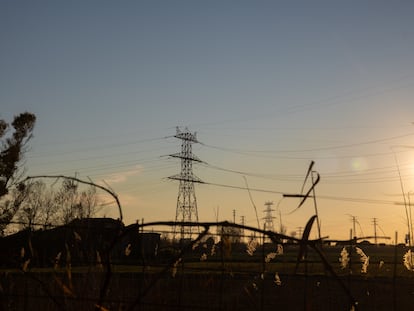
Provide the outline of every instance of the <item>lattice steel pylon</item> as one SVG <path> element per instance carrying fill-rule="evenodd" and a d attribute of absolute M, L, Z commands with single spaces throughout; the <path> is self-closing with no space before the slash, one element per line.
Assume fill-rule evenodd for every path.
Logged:
<path fill-rule="evenodd" d="M 198 217 L 197 202 L 195 192 L 194 183 L 203 183 L 202 180 L 195 176 L 192 169 L 193 162 L 203 162 L 192 153 L 192 143 L 198 143 L 195 133 L 190 133 L 186 127 L 184 131 L 177 127 L 175 137 L 182 141 L 180 153 L 172 154 L 169 156 L 181 159 L 181 170 L 180 174 L 168 177 L 171 179 L 180 181 L 179 186 L 176 210 L 176 223 L 193 222 L 198 222 Z M 193 233 L 199 233 L 199 228 L 197 227 L 186 226 L 180 225 L 179 228 L 180 238 L 183 239 L 192 238 Z M 174 240 L 178 232 L 177 231 L 177 226 L 174 229 Z"/>
<path fill-rule="evenodd" d="M 276 231 L 274 230 L 274 226 L 273 219 L 276 217 L 273 217 L 272 212 L 276 210 L 272 209 L 273 202 L 267 201 L 269 202 L 265 202 L 266 209 L 263 211 L 266 213 L 264 219 L 264 228 L 265 230 Z"/>

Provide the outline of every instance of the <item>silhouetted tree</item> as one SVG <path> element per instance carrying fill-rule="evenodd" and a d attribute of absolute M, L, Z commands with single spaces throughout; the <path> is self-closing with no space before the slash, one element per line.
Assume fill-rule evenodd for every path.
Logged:
<path fill-rule="evenodd" d="M 64 179 L 61 188 L 58 192 L 56 198 L 57 203 L 59 207 L 59 213 L 61 214 L 59 218 L 66 224 L 76 218 L 76 209 L 78 193 L 78 183 L 72 180 Z"/>
<path fill-rule="evenodd" d="M 4 230 L 5 226 L 10 222 L 18 210 L 26 195 L 25 186 L 18 183 L 21 179 L 21 174 L 20 165 L 26 150 L 26 144 L 31 139 L 36 120 L 36 116 L 31 113 L 25 112 L 15 116 L 11 126 L 6 122 L 0 119 L 0 138 L 1 142 L 0 149 L 0 235 Z M 13 199 L 7 197 L 11 190 L 14 192 Z M 14 129 L 10 131 L 10 126 Z"/>
<path fill-rule="evenodd" d="M 93 217 L 96 211 L 98 203 L 98 198 L 95 187 L 91 186 L 84 190 L 80 191 L 79 183 L 71 179 L 63 179 L 62 186 L 56 194 L 55 198 L 57 206 L 57 210 L 56 212 L 58 219 L 56 220 L 60 223 L 66 224 L 77 218 L 79 219 Z"/>
<path fill-rule="evenodd" d="M 89 218 L 94 216 L 99 202 L 95 187 L 89 186 L 82 190 L 76 181 L 69 179 L 63 179 L 62 183 L 56 191 L 53 185 L 48 185 L 42 180 L 26 180 L 24 189 L 20 191 L 13 190 L 8 197 L 10 197 L 10 202 L 19 202 L 20 207 L 16 214 L 16 218 L 20 224 L 20 227 L 24 229 L 31 229 L 46 228 L 50 226 L 55 226 L 69 223 L 75 219 Z"/>
<path fill-rule="evenodd" d="M 25 196 L 21 204 L 18 214 L 19 221 L 22 223 L 22 227 L 32 229 L 40 227 L 46 229 L 50 225 L 56 223 L 58 218 L 58 208 L 56 200 L 56 195 L 52 188 L 48 188 L 46 184 L 43 181 L 39 180 L 37 181 L 26 183 Z"/>
<path fill-rule="evenodd" d="M 78 205 L 78 213 L 77 217 L 80 218 L 89 218 L 94 216 L 95 215 L 97 206 L 99 202 L 97 194 L 96 188 L 92 186 L 90 186 L 85 190 L 80 193 Z"/>

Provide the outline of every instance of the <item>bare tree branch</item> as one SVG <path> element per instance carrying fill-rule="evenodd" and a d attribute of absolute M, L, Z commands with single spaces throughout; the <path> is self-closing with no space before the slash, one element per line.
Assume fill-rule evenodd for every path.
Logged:
<path fill-rule="evenodd" d="M 61 179 L 66 179 L 78 182 L 84 184 L 96 187 L 110 194 L 115 200 L 117 204 L 119 212 L 119 218 L 121 222 L 123 219 L 123 215 L 121 205 L 119 199 L 117 195 L 114 191 L 95 183 L 91 181 L 87 181 L 74 177 L 62 175 L 38 175 L 36 176 L 29 176 L 24 179 L 23 182 L 33 179 L 45 178 L 56 179 L 63 178 Z"/>

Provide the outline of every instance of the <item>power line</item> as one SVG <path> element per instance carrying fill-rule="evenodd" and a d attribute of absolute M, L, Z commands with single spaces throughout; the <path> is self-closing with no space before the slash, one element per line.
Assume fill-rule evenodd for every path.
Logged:
<path fill-rule="evenodd" d="M 245 150 L 222 147 L 212 145 L 203 143 L 202 145 L 211 148 L 235 153 L 244 154 L 248 154 L 253 152 L 256 153 L 299 153 L 308 152 L 323 151 L 341 149 L 349 148 L 358 146 L 365 145 L 380 143 L 396 139 L 398 139 L 414 135 L 414 133 L 409 133 L 407 134 L 390 137 L 379 139 L 360 142 L 356 143 L 339 145 L 333 146 L 314 148 L 308 149 L 286 150 Z"/>
<path fill-rule="evenodd" d="M 33 152 L 28 152 L 27 158 L 29 159 L 32 158 L 36 158 L 53 155 L 64 155 L 83 152 L 88 151 L 93 151 L 105 149 L 113 149 L 113 148 L 125 146 L 130 145 L 134 145 L 145 142 L 158 141 L 164 140 L 166 138 L 164 137 L 160 137 L 156 138 L 153 138 L 137 140 L 132 141 L 124 143 L 120 143 L 106 144 L 98 146 L 92 147 L 83 148 L 76 150 L 57 152 L 54 153 L 49 151 L 47 152 L 41 153 Z"/>
<path fill-rule="evenodd" d="M 318 199 L 322 199 L 329 200 L 349 202 L 362 203 L 374 204 L 395 205 L 403 204 L 396 201 L 382 200 L 372 199 L 360 198 L 342 197 L 323 195 L 318 195 Z M 205 185 L 209 185 L 214 186 L 226 188 L 242 190 L 248 190 L 256 192 L 270 193 L 283 195 L 287 193 L 285 192 L 265 189 L 255 188 L 250 188 L 239 186 L 223 184 L 214 183 L 208 182 L 204 182 Z M 309 197 L 313 197 L 311 194 Z"/>
<path fill-rule="evenodd" d="M 279 191 L 270 190 L 254 188 L 238 186 L 222 184 L 208 182 L 204 182 L 204 184 L 209 185 L 226 188 L 236 189 L 241 190 L 248 190 L 256 192 L 272 193 L 279 194 L 283 194 L 283 192 Z"/>
<path fill-rule="evenodd" d="M 394 166 L 384 166 L 386 167 L 373 168 L 355 172 L 353 171 L 343 172 L 338 172 L 324 173 L 324 180 L 328 180 L 330 184 L 335 183 L 335 184 L 374 183 L 394 182 L 399 179 L 395 174 L 396 170 Z M 270 180 L 289 181 L 297 181 L 302 180 L 302 176 L 297 174 L 284 175 L 272 174 L 265 174 L 246 172 L 232 169 L 228 169 L 204 162 L 202 164 L 205 168 L 209 168 L 221 171 L 226 172 L 237 174 L 245 176 L 249 176 L 261 178 Z M 380 175 L 377 177 L 368 177 L 364 178 L 364 176 L 368 176 L 371 175 Z M 380 177 L 384 174 L 392 175 Z M 404 177 L 409 177 L 413 175 L 404 175 Z M 348 179 L 351 177 L 357 177 L 352 179 Z"/>
<path fill-rule="evenodd" d="M 217 170 L 236 174 L 240 175 L 245 176 L 257 177 L 265 179 L 270 179 L 275 180 L 275 179 L 287 181 L 285 180 L 290 179 L 296 181 L 300 180 L 301 176 L 292 174 L 290 175 L 282 175 L 264 174 L 247 172 L 236 170 L 228 169 L 224 168 L 204 162 L 200 165 L 202 166 L 213 169 Z"/>
<path fill-rule="evenodd" d="M 348 104 L 364 98 L 385 94 L 400 89 L 411 87 L 413 83 L 413 76 L 411 73 L 376 86 L 362 88 L 356 91 L 347 91 L 342 94 L 329 97 L 306 103 L 293 105 L 289 103 L 289 107 L 285 109 L 280 109 L 276 112 L 276 116 L 280 116 L 310 109 L 333 106 L 345 103 Z M 273 118 L 273 116 L 269 116 L 269 112 L 267 114 L 253 118 L 250 115 L 249 118 L 230 119 L 212 122 L 193 124 L 192 126 L 200 128 L 201 127 L 208 127 L 212 125 L 233 123 L 250 121 L 253 119 Z"/>
<path fill-rule="evenodd" d="M 124 156 L 136 155 L 146 153 L 153 153 L 158 150 L 163 150 L 168 148 L 162 147 L 159 148 L 156 148 L 144 150 L 143 149 L 126 152 L 119 152 L 119 150 L 115 150 L 115 153 L 106 154 L 102 154 L 84 157 L 76 157 L 69 159 L 64 158 L 60 156 L 55 160 L 50 160 L 56 156 L 47 154 L 47 157 L 42 157 L 42 159 L 45 159 L 45 162 L 39 162 L 36 160 L 36 166 L 43 165 L 57 164 L 61 163 L 76 162 L 92 160 L 96 161 L 98 159 L 118 158 Z M 64 154 L 65 156 L 71 152 Z M 32 158 L 28 157 L 28 161 Z"/>

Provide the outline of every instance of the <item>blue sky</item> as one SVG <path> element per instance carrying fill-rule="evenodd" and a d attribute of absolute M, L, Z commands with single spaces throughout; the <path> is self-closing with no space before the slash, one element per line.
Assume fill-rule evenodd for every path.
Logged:
<path fill-rule="evenodd" d="M 397 158 L 405 192 L 414 191 L 414 125 L 413 87 L 414 83 L 414 4 L 410 1 L 311 1 L 5 1 L 0 2 L 0 117 L 7 120 L 24 110 L 36 113 L 38 120 L 26 162 L 27 174 L 67 174 L 109 183 L 120 196 L 127 224 L 141 218 L 149 220 L 174 220 L 178 184 L 165 178 L 180 172 L 179 161 L 165 156 L 180 151 L 180 142 L 172 137 L 176 126 L 188 126 L 203 144 L 194 145 L 194 153 L 208 164 L 193 167 L 195 174 L 208 183 L 244 187 L 243 175 L 247 176 L 250 188 L 272 190 L 276 193 L 251 192 L 262 218 L 265 201 L 279 202 L 283 222 L 291 232 L 304 225 L 313 212 L 313 204 L 307 203 L 297 212 L 288 214 L 299 203 L 293 199 L 280 201 L 282 193 L 297 193 L 311 160 L 322 177 L 317 192 L 323 234 L 335 238 L 347 238 L 351 227 L 349 214 L 357 216 L 365 235 L 373 235 L 372 217 L 376 217 L 385 234 L 392 236 L 397 229 L 403 237 L 406 225 L 404 206 L 392 204 L 403 201 L 396 163 Z M 215 220 L 215 210 L 220 209 L 220 220 L 232 218 L 232 210 L 236 210 L 238 219 L 245 215 L 247 224 L 255 225 L 254 211 L 246 191 L 205 184 L 196 187 L 200 220 Z M 104 212 L 115 217 L 117 213 L 109 208 Z"/>

